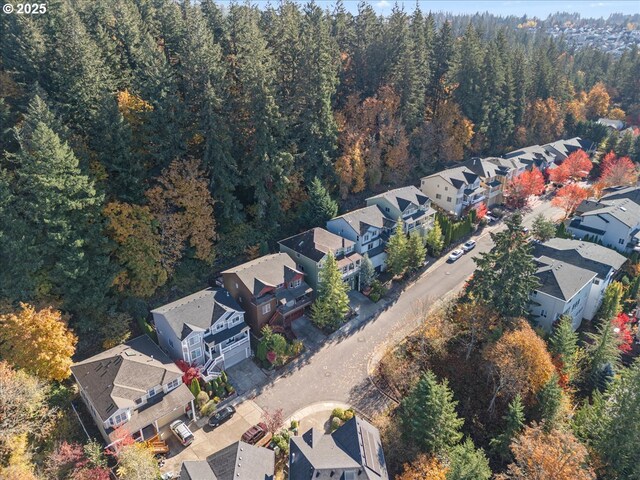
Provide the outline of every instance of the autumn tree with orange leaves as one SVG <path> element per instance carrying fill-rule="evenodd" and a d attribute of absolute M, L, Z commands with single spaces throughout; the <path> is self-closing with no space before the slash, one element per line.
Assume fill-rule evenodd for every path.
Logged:
<path fill-rule="evenodd" d="M 162 265 L 167 272 L 172 272 L 176 264 L 182 257 L 188 245 L 194 249 L 194 257 L 205 262 L 212 262 L 214 256 L 213 243 L 216 237 L 215 229 L 216 225 L 213 213 L 213 201 L 209 188 L 209 182 L 198 160 L 189 159 L 183 161 L 175 160 L 165 169 L 157 180 L 157 184 L 145 193 L 151 211 L 160 224 L 162 252 Z"/>
<path fill-rule="evenodd" d="M 543 429 L 541 425 L 534 425 L 530 427 L 526 427 L 511 445 L 511 449 L 515 459 L 514 463 L 510 464 L 506 473 L 496 476 L 497 480 L 595 480 L 596 476 L 589 463 L 589 456 L 586 447 L 580 443 L 576 437 L 568 431 L 558 430 L 553 430 L 547 433 Z"/>
<path fill-rule="evenodd" d="M 514 329 L 505 333 L 499 340 L 485 349 L 484 356 L 490 366 L 494 383 L 494 392 L 489 408 L 490 413 L 494 411 L 496 398 L 502 396 L 509 400 L 520 394 L 525 402 L 530 401 L 537 392 L 548 382 L 555 370 L 552 360 L 545 343 L 535 332 L 525 320 L 520 320 Z"/>
<path fill-rule="evenodd" d="M 610 97 L 605 86 L 602 82 L 597 82 L 588 93 L 585 104 L 586 115 L 587 119 L 597 119 L 606 115 L 609 110 L 610 101 Z"/>
<path fill-rule="evenodd" d="M 68 329 L 66 320 L 60 311 L 48 307 L 38 310 L 29 304 L 21 303 L 18 312 L 0 315 L 0 358 L 5 359 L 15 367 L 19 368 L 44 380 L 52 380 L 61 381 L 69 377 L 71 373 L 72 356 L 75 352 L 77 337 Z"/>
<path fill-rule="evenodd" d="M 545 191 L 545 181 L 543 175 L 537 168 L 533 168 L 531 171 L 527 170 L 506 182 L 504 189 L 505 202 L 512 208 L 521 208 L 525 206 L 529 197 L 533 195 L 539 196 Z"/>
<path fill-rule="evenodd" d="M 592 169 L 593 165 L 588 155 L 582 150 L 576 150 L 569 155 L 563 162 L 561 165 L 554 169 L 550 170 L 549 175 L 550 180 L 555 183 L 563 184 L 569 181 L 578 181 L 587 177 Z"/>
<path fill-rule="evenodd" d="M 576 184 L 569 184 L 559 189 L 552 201 L 552 205 L 560 208 L 565 211 L 565 218 L 568 218 L 575 211 L 582 201 L 588 198 L 590 194 L 590 189 L 584 188 Z"/>
<path fill-rule="evenodd" d="M 447 476 L 448 468 L 443 465 L 441 461 L 434 457 L 421 454 L 412 462 L 403 465 L 403 473 L 397 476 L 396 475 L 396 480 L 446 480 Z"/>
<path fill-rule="evenodd" d="M 598 182 L 605 187 L 633 185 L 638 179 L 638 169 L 629 157 L 616 157 L 615 153 L 611 150 L 603 159 L 601 165 L 601 173 Z"/>

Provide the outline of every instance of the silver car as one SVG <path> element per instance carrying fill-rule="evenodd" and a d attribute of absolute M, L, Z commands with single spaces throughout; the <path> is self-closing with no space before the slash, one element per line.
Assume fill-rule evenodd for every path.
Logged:
<path fill-rule="evenodd" d="M 456 261 L 461 257 L 463 256 L 465 252 L 461 249 L 457 249 L 452 251 L 448 258 L 448 262 L 452 263 Z"/>

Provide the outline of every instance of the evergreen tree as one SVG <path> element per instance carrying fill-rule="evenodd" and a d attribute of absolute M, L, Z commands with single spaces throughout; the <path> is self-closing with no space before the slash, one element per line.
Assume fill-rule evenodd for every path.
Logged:
<path fill-rule="evenodd" d="M 360 273 L 360 286 L 361 290 L 369 288 L 372 284 L 375 279 L 376 275 L 375 269 L 367 253 L 365 253 L 363 257 L 361 262 Z"/>
<path fill-rule="evenodd" d="M 424 452 L 436 454 L 445 452 L 458 443 L 462 438 L 461 428 L 465 420 L 458 417 L 455 409 L 457 404 L 449 387 L 446 379 L 439 383 L 432 371 L 427 371 L 408 395 L 402 400 L 400 417 L 402 432 L 405 439 L 415 445 Z"/>
<path fill-rule="evenodd" d="M 537 394 L 538 404 L 538 411 L 542 422 L 544 422 L 543 427 L 546 432 L 559 428 L 561 420 L 563 404 L 563 391 L 558 382 L 558 377 L 555 373 L 551 379 L 547 382 Z"/>
<path fill-rule="evenodd" d="M 607 371 L 618 366 L 620 359 L 620 353 L 618 346 L 620 341 L 619 338 L 613 330 L 613 325 L 611 319 L 600 323 L 596 328 L 596 332 L 588 332 L 586 335 L 589 343 L 586 348 L 588 363 L 587 380 L 591 388 L 604 386 L 602 380 L 603 376 L 608 377 Z"/>
<path fill-rule="evenodd" d="M 472 440 L 468 437 L 465 441 L 453 447 L 449 454 L 449 469 L 446 474 L 446 480 L 487 480 L 491 478 L 492 472 L 489 466 L 488 460 L 482 448 L 476 449 Z"/>
<path fill-rule="evenodd" d="M 622 310 L 622 299 L 624 292 L 624 287 L 620 282 L 614 281 L 605 289 L 602 302 L 599 308 L 597 315 L 598 320 L 602 322 L 609 322 L 615 318 Z"/>
<path fill-rule="evenodd" d="M 596 451 L 604 465 L 603 479 L 635 479 L 640 478 L 640 464 L 637 460 L 637 448 L 640 431 L 640 360 L 636 359 L 632 365 L 621 372 L 609 387 L 604 395 L 596 394 L 592 405 L 587 404 L 580 410 L 574 419 L 574 428 L 579 436 Z"/>
<path fill-rule="evenodd" d="M 385 51 L 383 47 L 383 31 L 382 18 L 377 16 L 372 6 L 362 1 L 358 6 L 358 13 L 355 18 L 355 43 L 353 47 L 353 57 L 355 81 L 355 90 L 365 97 L 372 97 L 381 85 L 385 70 L 383 65 L 385 61 Z"/>
<path fill-rule="evenodd" d="M 0 283 L 3 296 L 25 300 L 62 300 L 66 308 L 84 314 L 78 318 L 89 323 L 105 308 L 106 300 L 105 295 L 111 282 L 112 272 L 109 266 L 107 246 L 101 234 L 101 219 L 99 213 L 103 197 L 96 192 L 94 184 L 80 169 L 78 160 L 72 151 L 48 125 L 34 115 L 34 108 L 15 132 L 20 144 L 20 151 L 10 158 L 15 167 L 10 177 L 4 171 L 5 181 L 10 185 L 8 198 L 6 202 L 7 228 L 2 236 L 3 250 L 8 253 L 2 275 L 7 277 Z M 32 103 L 41 102 L 36 97 Z M 41 118 L 51 118 L 48 113 Z"/>
<path fill-rule="evenodd" d="M 555 236 L 556 230 L 556 226 L 554 222 L 548 219 L 542 214 L 538 214 L 534 219 L 531 231 L 533 236 L 538 240 L 542 242 L 549 240 Z"/>
<path fill-rule="evenodd" d="M 472 279 L 469 283 L 468 290 L 474 297 L 494 307 L 501 314 L 511 317 L 525 316 L 529 303 L 529 295 L 540 283 L 535 275 L 536 267 L 531 254 L 531 246 L 522 230 L 522 218 L 520 214 L 515 214 L 506 221 L 507 230 L 490 234 L 495 244 L 489 253 L 480 253 L 479 257 L 474 258 L 477 268 Z"/>
<path fill-rule="evenodd" d="M 336 201 L 332 199 L 329 193 L 318 178 L 314 178 L 309 186 L 308 199 L 301 207 L 301 220 L 304 226 L 309 228 L 321 226 L 325 225 L 327 221 L 336 216 L 338 212 L 338 206 Z"/>
<path fill-rule="evenodd" d="M 452 29 L 449 21 L 445 21 L 440 28 L 437 35 L 434 40 L 433 57 L 433 61 L 431 65 L 431 77 L 428 92 L 428 96 L 430 100 L 430 106 L 431 112 L 434 112 L 441 102 L 447 98 L 449 94 L 452 72 L 452 67 L 454 60 L 454 50 Z"/>
<path fill-rule="evenodd" d="M 423 237 L 419 232 L 413 231 L 409 236 L 407 244 L 407 268 L 410 270 L 416 270 L 423 266 L 426 256 L 426 250 Z"/>
<path fill-rule="evenodd" d="M 404 232 L 404 224 L 401 218 L 398 218 L 394 232 L 389 239 L 386 246 L 387 257 L 386 262 L 387 267 L 394 276 L 402 275 L 406 271 L 408 260 L 408 242 L 407 237 Z"/>
<path fill-rule="evenodd" d="M 464 114 L 476 124 L 480 123 L 482 119 L 483 81 L 482 61 L 483 57 L 479 35 L 471 22 L 469 23 L 457 49 L 458 57 L 456 64 L 457 66 L 455 76 L 458 87 L 454 92 L 455 97 Z"/>
<path fill-rule="evenodd" d="M 348 285 L 343 281 L 341 272 L 338 268 L 337 263 L 333 254 L 329 253 L 320 269 L 319 276 L 319 282 L 316 299 L 312 307 L 312 318 L 315 324 L 321 328 L 337 329 L 344 322 L 344 317 L 349 310 Z"/>
<path fill-rule="evenodd" d="M 426 245 L 431 256 L 435 257 L 439 256 L 441 252 L 444 247 L 444 238 L 440 224 L 439 220 L 435 218 L 432 228 L 427 232 L 425 240 Z"/>
<path fill-rule="evenodd" d="M 518 394 L 509 404 L 507 412 L 503 418 L 505 425 L 501 433 L 495 438 L 490 441 L 491 448 L 496 452 L 503 462 L 509 462 L 512 457 L 510 449 L 510 445 L 514 438 L 521 432 L 525 425 L 525 419 L 524 408 L 521 396 Z"/>
<path fill-rule="evenodd" d="M 549 349 L 551 354 L 559 358 L 562 363 L 562 373 L 567 376 L 568 381 L 574 379 L 577 373 L 578 341 L 578 335 L 573 328 L 571 315 L 562 315 L 555 327 L 549 339 Z"/>

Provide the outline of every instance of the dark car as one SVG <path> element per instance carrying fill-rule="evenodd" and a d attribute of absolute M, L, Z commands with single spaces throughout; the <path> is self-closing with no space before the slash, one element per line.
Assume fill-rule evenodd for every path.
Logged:
<path fill-rule="evenodd" d="M 213 428 L 217 427 L 223 424 L 233 417 L 236 412 L 235 408 L 232 406 L 227 406 L 215 412 L 208 420 L 208 425 Z"/>
<path fill-rule="evenodd" d="M 253 426 L 245 432 L 242 436 L 242 441 L 254 445 L 264 437 L 267 433 L 267 426 L 263 423 L 259 423 Z"/>

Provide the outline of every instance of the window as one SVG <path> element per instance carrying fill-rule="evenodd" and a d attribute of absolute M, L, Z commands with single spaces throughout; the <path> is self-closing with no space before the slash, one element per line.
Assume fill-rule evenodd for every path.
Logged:
<path fill-rule="evenodd" d="M 437 193 L 439 194 L 436 194 L 436 199 L 440 199 L 442 198 L 441 194 Z"/>
<path fill-rule="evenodd" d="M 596 278 L 595 278 L 593 283 L 596 285 L 599 285 L 600 284 L 600 280 Z"/>
<path fill-rule="evenodd" d="M 624 243 L 624 239 L 619 239 L 619 244 L 623 245 Z"/>
<path fill-rule="evenodd" d="M 296 279 L 295 281 L 291 283 L 291 288 L 296 288 L 300 286 L 302 282 L 301 279 Z"/>
<path fill-rule="evenodd" d="M 167 384 L 167 391 L 170 391 L 178 387 L 179 385 L 180 380 L 178 377 Z"/>
<path fill-rule="evenodd" d="M 448 191 L 448 186 L 445 186 L 444 189 L 446 191 Z"/>
<path fill-rule="evenodd" d="M 147 395 L 150 398 L 156 395 L 157 392 L 156 391 L 155 387 L 148 390 Z"/>
<path fill-rule="evenodd" d="M 216 331 L 220 331 L 224 329 L 225 325 L 224 322 L 218 322 L 216 325 Z"/>
<path fill-rule="evenodd" d="M 543 317 L 545 317 L 545 319 L 547 315 L 544 309 L 543 308 L 540 312 L 540 316 Z"/>
<path fill-rule="evenodd" d="M 191 356 L 192 360 L 194 360 L 200 358 L 202 355 L 202 349 L 199 347 L 197 348 L 191 352 Z"/>
<path fill-rule="evenodd" d="M 191 337 L 188 342 L 190 346 L 192 346 L 199 342 L 199 336 L 196 335 L 196 336 Z"/>
<path fill-rule="evenodd" d="M 369 244 L 368 249 L 369 250 L 371 250 L 373 248 L 373 244 Z"/>
<path fill-rule="evenodd" d="M 369 236 L 368 234 L 364 236 L 364 242 L 367 242 L 369 240 Z"/>
<path fill-rule="evenodd" d="M 142 397 L 137 399 L 136 398 L 135 403 L 137 405 L 139 405 L 143 403 L 143 399 Z"/>
<path fill-rule="evenodd" d="M 452 201 L 452 197 L 447 197 L 447 202 L 451 202 Z"/>
<path fill-rule="evenodd" d="M 269 303 L 262 306 L 262 313 L 263 315 L 269 313 L 271 310 L 271 304 Z"/>
<path fill-rule="evenodd" d="M 115 426 L 119 425 L 127 421 L 127 414 L 128 413 L 124 412 L 114 416 L 112 419 L 112 425 Z"/>

